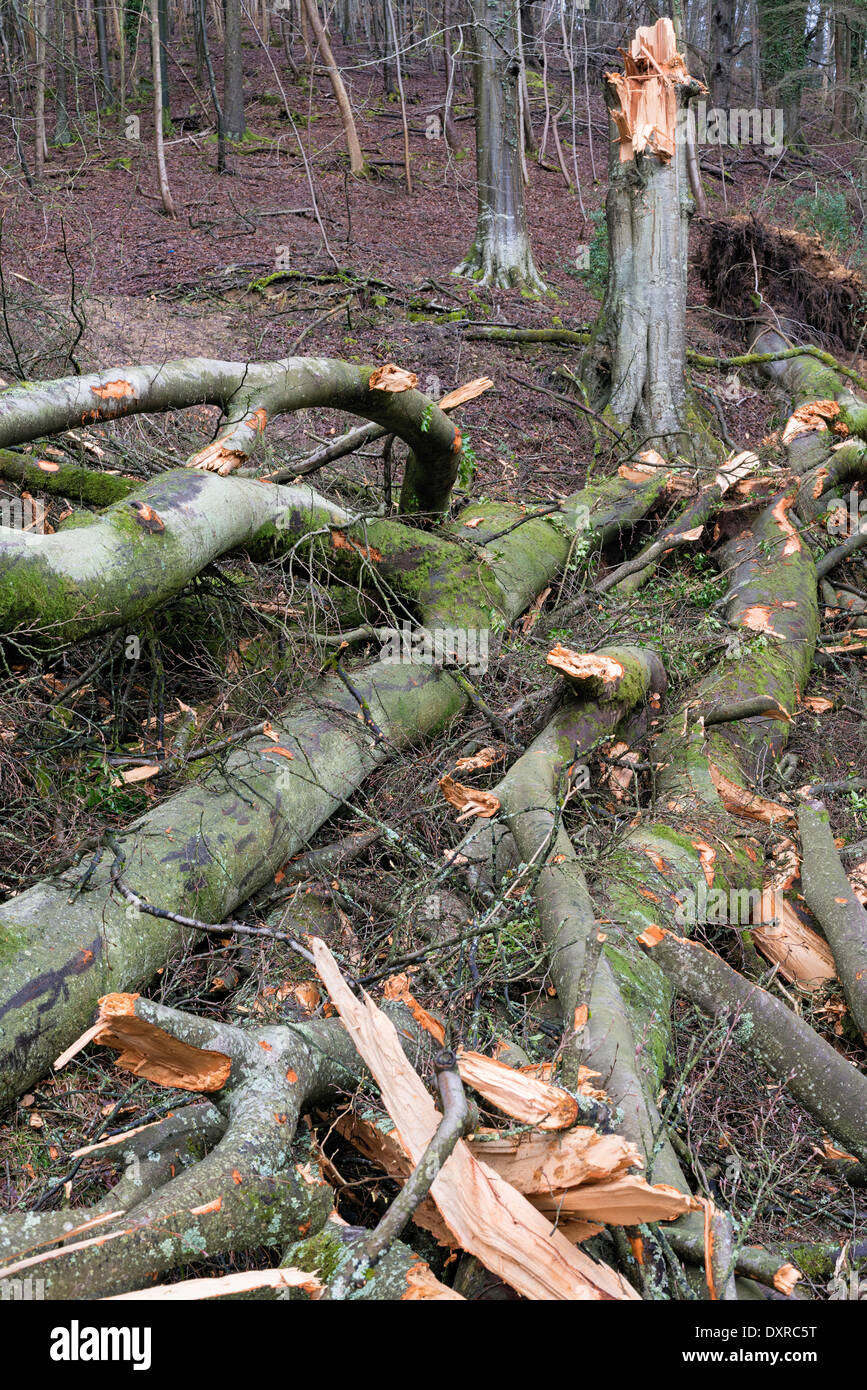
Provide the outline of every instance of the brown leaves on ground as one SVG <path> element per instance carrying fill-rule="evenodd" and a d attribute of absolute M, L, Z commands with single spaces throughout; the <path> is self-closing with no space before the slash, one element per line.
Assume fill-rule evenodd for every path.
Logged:
<path fill-rule="evenodd" d="M 458 823 L 473 816 L 491 818 L 499 812 L 501 803 L 494 794 L 466 786 L 454 780 L 450 775 L 447 774 L 439 780 L 439 785 L 447 802 L 461 812 L 457 819 Z"/>

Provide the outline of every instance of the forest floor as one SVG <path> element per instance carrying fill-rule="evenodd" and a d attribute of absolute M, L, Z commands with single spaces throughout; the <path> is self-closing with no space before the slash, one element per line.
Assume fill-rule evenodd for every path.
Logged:
<path fill-rule="evenodd" d="M 604 279 L 605 126 L 602 99 L 592 101 L 595 180 L 584 122 L 577 151 L 584 212 L 558 170 L 529 161 L 528 215 L 535 262 L 551 293 L 537 302 L 514 292 L 480 290 L 451 274 L 473 240 L 476 212 L 470 94 L 459 89 L 454 106 L 465 155 L 425 135 L 426 118 L 440 108 L 442 76 L 422 69 L 405 72 L 414 192 L 405 190 L 400 109 L 365 56 L 337 50 L 350 81 L 369 178 L 350 180 L 328 80 L 293 81 L 280 48 L 246 50 L 248 138 L 228 155 L 229 172 L 218 178 L 209 117 L 174 76 L 167 171 L 180 215 L 172 223 L 159 210 L 148 111 L 141 105 L 142 143 L 117 138 L 117 117 L 104 116 L 80 143 L 51 153 L 45 187 L 31 197 L 4 149 L 2 270 L 7 317 L 18 356 L 0 342 L 0 373 L 38 377 L 190 355 L 259 360 L 298 353 L 400 365 L 418 373 L 420 388 L 436 397 L 473 378 L 489 374 L 495 387 L 465 408 L 460 423 L 477 461 L 472 495 L 549 502 L 582 486 L 593 458 L 592 431 L 550 376 L 571 350 L 547 346 L 513 348 L 465 340 L 465 323 L 578 328 L 594 320 Z M 845 1238 L 864 1224 L 863 1198 L 820 1164 L 822 1137 L 813 1121 L 743 1054 L 730 1048 L 709 1097 L 702 1084 L 718 1060 L 700 1052 L 704 1023 L 690 1005 L 676 1005 L 674 1073 L 700 1048 L 674 1126 L 708 1191 L 750 1223 L 750 1240 Z M 105 760 L 137 728 L 144 748 L 154 721 L 154 667 L 146 656 L 131 687 L 123 689 L 122 666 L 109 662 L 79 708 L 91 722 L 91 741 L 67 753 L 36 743 L 26 764 L 0 751 L 1 891 L 12 895 L 67 860 L 102 823 L 123 824 L 181 783 L 117 788 Z M 253 605 L 287 594 L 284 571 L 233 560 L 213 566 L 196 589 L 203 601 L 216 594 L 224 616 L 219 645 L 190 624 L 165 622 L 163 707 L 194 701 L 209 711 L 196 737 L 213 738 L 275 712 L 321 663 L 323 650 L 304 627 L 323 595 L 299 582 L 295 673 L 272 678 L 244 661 L 262 617 Z M 107 1165 L 69 1161 L 70 1150 L 105 1132 L 149 1121 L 179 1098 L 119 1073 L 98 1055 L 83 1058 L 24 1098 L 0 1127 L 0 1205 L 16 1210 L 65 1197 L 76 1205 L 96 1199 L 115 1176 Z M 856 151 L 826 138 L 819 113 L 805 124 L 810 153 L 774 161 L 749 150 L 704 151 L 706 164 L 724 164 L 731 180 L 705 177 L 711 216 L 742 211 L 838 239 L 831 249 L 855 266 L 864 252 L 863 209 L 816 197 L 817 186 L 841 192 Z M 503 997 L 512 1038 L 534 1061 L 550 1054 L 559 1035 L 542 959 L 517 933 L 502 949 L 481 945 L 471 981 L 424 970 L 424 1002 L 448 1015 L 469 1046 L 484 1050 L 503 1029 Z M 675 695 L 720 653 L 720 626 L 713 606 L 724 590 L 708 557 L 700 550 L 659 574 L 616 620 L 601 606 L 563 640 L 595 647 L 615 625 L 618 638 L 661 644 Z M 174 1006 L 227 1017 L 291 1018 L 298 962 L 275 942 L 251 950 L 208 943 L 167 969 L 154 995 Z M 436 858 L 459 838 L 436 787 L 456 756 L 491 740 L 480 714 L 469 712 L 435 745 L 418 747 L 373 775 L 357 800 L 369 816 L 398 825 Z M 339 877 L 343 898 L 317 899 L 310 912 L 316 932 L 378 964 L 408 946 L 405 865 L 375 844 Z M 810 689 L 835 703 L 830 713 L 798 716 L 790 743 L 801 781 L 847 777 L 867 764 L 864 684 L 852 663 L 826 667 Z M 216 427 L 217 412 L 204 408 L 172 419 L 128 421 L 117 430 L 88 430 L 81 459 L 143 475 L 176 464 Z M 777 399 L 747 374 L 705 373 L 735 445 L 771 455 L 763 441 L 786 417 Z M 0 731 L 48 709 L 53 690 L 88 667 L 102 638 L 59 657 L 48 673 L 23 654 L 0 689 Z M 383 1211 L 394 1185 L 332 1136 L 321 1138 L 342 1177 L 341 1211 L 356 1225 Z M 539 684 L 540 641 L 516 630 L 489 672 L 484 694 L 502 709 Z M 347 426 L 337 412 L 305 411 L 269 425 L 264 454 L 282 464 Z M 689 346 L 714 355 L 744 351 L 737 324 L 709 309 L 697 274 L 690 272 Z M 599 793 L 600 819 L 583 835 L 589 869 L 604 874 L 606 854 L 635 810 Z M 380 449 L 319 474 L 319 484 L 345 498 L 382 485 Z M 831 997 L 797 1004 L 842 1050 L 863 1064 L 864 1050 L 842 1027 Z M 867 835 L 867 797 L 830 796 L 834 833 L 852 842 Z M 349 808 L 322 832 L 327 841 L 362 827 Z M 298 139 L 310 165 L 331 258 L 316 221 Z M 279 268 L 291 275 L 260 290 L 251 284 Z M 532 87 L 537 134 L 545 120 L 538 87 Z M 576 269 L 581 246 L 591 247 L 590 271 Z M 229 1257 L 210 1262 L 215 1273 L 240 1266 Z M 574 160 L 565 123 L 561 131 L 568 165 Z"/>

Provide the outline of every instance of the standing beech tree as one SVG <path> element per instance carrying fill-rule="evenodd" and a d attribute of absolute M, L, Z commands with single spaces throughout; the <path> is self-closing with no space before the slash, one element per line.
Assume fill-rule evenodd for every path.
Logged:
<path fill-rule="evenodd" d="M 224 134 L 231 139 L 240 139 L 245 133 L 241 36 L 241 0 L 224 0 L 224 97 L 223 108 Z"/>
<path fill-rule="evenodd" d="M 633 426 L 644 436 L 659 438 L 673 448 L 686 446 L 685 326 L 689 219 L 694 207 L 687 180 L 685 130 L 689 99 L 702 88 L 686 71 L 670 19 L 662 19 L 652 28 L 639 28 L 626 57 L 625 74 L 609 74 L 604 92 L 616 135 L 609 148 L 609 189 L 606 202 L 609 260 L 607 289 L 585 365 L 597 406 L 606 406 L 621 427 Z"/>
<path fill-rule="evenodd" d="M 534 265 L 527 227 L 519 146 L 518 80 L 520 69 L 514 0 L 474 0 L 471 39 L 474 85 L 477 168 L 478 221 L 475 240 L 467 256 L 455 272 L 476 279 L 481 285 L 508 288 L 519 287 L 534 293 L 544 293 L 546 288 Z"/>

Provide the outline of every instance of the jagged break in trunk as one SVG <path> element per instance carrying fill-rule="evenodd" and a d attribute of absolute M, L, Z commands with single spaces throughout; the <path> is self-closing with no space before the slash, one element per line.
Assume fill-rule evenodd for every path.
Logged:
<path fill-rule="evenodd" d="M 623 427 L 634 427 L 643 438 L 656 437 L 672 451 L 686 448 L 685 321 L 687 278 L 688 224 L 693 208 L 687 176 L 685 131 L 689 99 L 704 88 L 686 72 L 670 19 L 662 19 L 652 28 L 639 28 L 626 59 L 625 74 L 608 74 L 605 86 L 606 100 L 616 133 L 609 151 L 609 189 L 606 205 L 609 251 L 608 285 L 585 368 L 597 406 L 605 406 Z"/>

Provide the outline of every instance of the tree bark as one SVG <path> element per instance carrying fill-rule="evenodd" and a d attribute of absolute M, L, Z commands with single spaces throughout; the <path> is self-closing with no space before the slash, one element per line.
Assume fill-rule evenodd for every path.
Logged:
<path fill-rule="evenodd" d="M 472 52 L 475 110 L 478 219 L 474 244 L 455 272 L 486 286 L 523 289 L 532 294 L 546 293 L 545 286 L 534 265 L 527 226 L 520 156 L 517 38 L 514 16 L 509 0 L 473 0 Z"/>
<path fill-rule="evenodd" d="M 688 74 L 676 49 L 670 21 L 664 20 L 652 30 L 638 30 L 624 76 L 607 81 L 605 95 L 612 122 L 606 214 L 609 252 L 608 284 L 584 367 L 594 405 L 605 410 L 624 428 L 632 428 L 644 439 L 654 439 L 662 452 L 692 452 L 697 442 L 690 438 L 686 381 L 686 302 L 689 220 L 693 210 L 687 174 L 685 130 L 689 99 L 701 88 Z M 649 141 L 644 133 L 649 122 L 653 124 Z"/>
<path fill-rule="evenodd" d="M 165 160 L 163 137 L 163 104 L 161 66 L 161 52 L 159 10 L 159 0 L 150 0 L 150 16 L 152 67 L 154 90 L 154 131 L 157 169 L 158 179 L 163 208 L 167 216 L 174 218 L 176 214 L 169 184 Z"/>
<path fill-rule="evenodd" d="M 254 737 L 198 784 L 172 797 L 134 825 L 123 839 L 130 887 L 144 900 L 185 917 L 218 923 L 264 884 L 390 753 L 442 727 L 467 701 L 466 689 L 447 671 L 410 660 L 394 663 L 387 660 L 353 673 L 354 695 L 333 675 L 271 722 L 292 759 L 270 755 L 271 739 Z M 5 959 L 0 992 L 0 1104 L 26 1086 L 84 1029 L 100 994 L 137 987 L 190 939 L 190 932 L 173 921 L 141 913 L 113 888 L 110 866 L 100 854 L 85 892 L 68 899 L 81 874 L 61 882 L 47 881 L 0 906 L 0 933 Z M 485 518 L 477 538 L 490 555 L 490 570 L 480 573 L 455 544 L 450 583 L 440 554 L 432 564 L 423 551 L 407 549 L 406 528 L 399 526 L 394 571 L 427 576 L 427 594 L 417 593 L 422 622 L 427 628 L 490 625 L 493 600 L 506 622 L 521 613 L 564 564 L 571 550 L 570 530 L 540 518 L 507 530 L 524 516 L 519 508 L 490 503 L 471 509 Z M 616 478 L 567 500 L 563 512 L 574 528 L 612 537 L 650 506 L 658 484 L 637 485 Z M 170 474 L 169 488 L 185 477 L 195 486 L 186 501 L 193 533 L 212 510 L 222 480 Z M 365 535 L 372 553 L 389 544 L 388 522 L 383 530 Z M 377 734 L 357 718 L 361 707 L 373 711 Z M 333 557 L 360 554 L 334 541 Z M 228 499 L 225 511 L 237 513 L 237 499 Z M 453 530 L 461 536 L 464 517 L 457 517 Z M 99 557 L 100 547 L 85 547 Z"/>
<path fill-rule="evenodd" d="M 730 104 L 732 57 L 732 35 L 734 15 L 734 0 L 712 0 L 710 11 L 711 42 L 710 77 L 710 91 L 712 106 L 728 110 Z"/>
<path fill-rule="evenodd" d="M 240 140 L 246 131 L 244 110 L 241 0 L 223 0 L 224 30 L 224 81 L 223 114 L 226 139 Z"/>
<path fill-rule="evenodd" d="M 339 110 L 345 138 L 350 159 L 350 172 L 354 175 L 363 174 L 365 167 L 364 160 L 351 107 L 344 83 L 332 51 L 327 32 L 319 14 L 317 0 L 303 0 L 305 11 L 316 39 L 317 45 L 327 72 Z"/>

